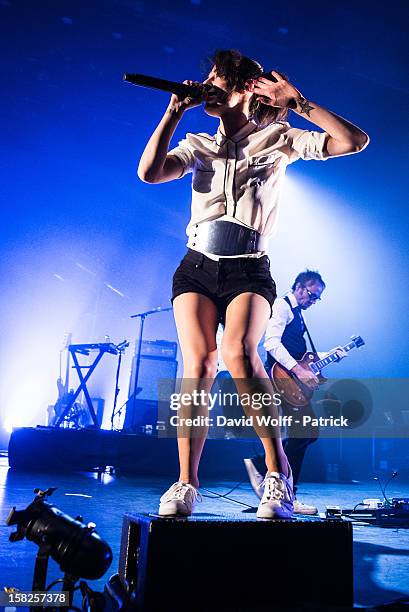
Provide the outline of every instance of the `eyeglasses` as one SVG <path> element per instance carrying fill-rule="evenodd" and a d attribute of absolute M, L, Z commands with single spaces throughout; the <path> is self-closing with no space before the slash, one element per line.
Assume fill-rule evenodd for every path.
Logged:
<path fill-rule="evenodd" d="M 320 295 L 318 295 L 312 292 L 304 285 L 303 287 L 304 287 L 307 292 L 308 296 L 311 301 L 320 301 L 321 299 Z"/>

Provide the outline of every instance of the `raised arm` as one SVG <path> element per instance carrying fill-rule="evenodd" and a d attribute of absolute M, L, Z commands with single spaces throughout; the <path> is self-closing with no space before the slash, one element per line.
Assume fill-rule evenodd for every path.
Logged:
<path fill-rule="evenodd" d="M 149 140 L 144 150 L 139 163 L 138 170 L 138 175 L 141 180 L 148 183 L 160 183 L 170 181 L 179 178 L 183 171 L 182 165 L 178 158 L 168 154 L 169 146 L 172 137 L 176 128 L 186 109 L 201 105 L 202 99 L 198 98 L 194 100 L 187 98 L 180 100 L 174 93 L 171 97 L 169 104 L 161 120 Z M 185 81 L 188 85 L 193 85 L 193 81 Z M 202 84 L 194 83 L 200 88 Z"/>
<path fill-rule="evenodd" d="M 362 151 L 370 141 L 368 135 L 358 127 L 345 119 L 311 101 L 306 100 L 298 90 L 289 82 L 276 72 L 272 70 L 271 74 L 278 80 L 274 82 L 262 77 L 253 82 L 249 87 L 259 98 L 262 103 L 282 108 L 291 107 L 294 112 L 307 118 L 310 122 L 323 129 L 329 135 L 326 144 L 326 149 L 329 157 L 337 156 L 355 153 Z M 291 102 L 295 100 L 297 106 L 292 108 Z"/>

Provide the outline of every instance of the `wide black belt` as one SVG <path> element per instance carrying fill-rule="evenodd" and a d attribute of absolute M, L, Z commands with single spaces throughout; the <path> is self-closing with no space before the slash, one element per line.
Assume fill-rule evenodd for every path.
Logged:
<path fill-rule="evenodd" d="M 188 245 L 202 252 L 208 252 L 220 256 L 235 256 L 255 253 L 267 250 L 267 239 L 258 232 L 239 224 L 228 221 L 216 220 L 201 222 L 193 226 L 190 231 L 190 237 Z"/>

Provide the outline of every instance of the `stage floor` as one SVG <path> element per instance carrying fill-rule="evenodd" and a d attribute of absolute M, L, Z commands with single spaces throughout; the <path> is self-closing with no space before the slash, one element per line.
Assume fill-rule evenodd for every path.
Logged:
<path fill-rule="evenodd" d="M 55 475 L 39 473 L 15 473 L 8 469 L 7 458 L 0 459 L 0 478 L 1 524 L 3 525 L 11 508 L 23 509 L 33 500 L 33 488 L 59 487 L 51 499 L 56 506 L 71 516 L 82 515 L 85 522 L 91 521 L 97 523 L 97 530 L 111 545 L 114 556 L 113 564 L 102 580 L 89 582 L 92 588 L 101 591 L 110 574 L 117 573 L 123 513 L 128 512 L 156 512 L 159 497 L 171 483 L 169 479 L 120 477 L 116 478 L 105 474 L 99 479 L 94 473 L 82 473 Z M 356 606 L 372 606 L 409 596 L 409 529 L 386 529 L 362 524 L 354 524 L 354 568 L 355 600 Z M 7 540 L 12 528 L 1 528 L 0 533 L 0 587 L 13 586 L 26 590 L 30 590 L 37 546 L 25 540 L 13 544 Z M 298 495 L 302 501 L 316 505 L 322 513 L 327 505 L 339 505 L 343 507 L 352 507 L 364 498 L 380 497 L 380 490 L 374 481 L 352 485 L 303 483 Z M 248 520 L 255 516 L 257 499 L 246 481 L 231 493 L 232 499 L 255 507 L 244 512 L 245 507 L 203 491 L 203 502 L 197 506 L 196 515 L 222 515 L 228 518 Z M 205 480 L 200 484 L 215 493 L 224 494 L 238 483 Z M 401 485 L 396 480 L 388 490 L 389 497 L 409 497 L 409 485 Z M 59 577 L 61 573 L 55 563 L 51 561 L 48 576 L 49 582 Z"/>

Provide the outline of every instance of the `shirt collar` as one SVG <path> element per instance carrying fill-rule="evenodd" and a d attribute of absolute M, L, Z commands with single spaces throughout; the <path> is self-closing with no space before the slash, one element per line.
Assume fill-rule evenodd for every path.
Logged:
<path fill-rule="evenodd" d="M 293 293 L 291 292 L 287 293 L 287 295 L 290 302 L 292 308 L 294 308 L 298 307 L 298 304 L 296 299 Z"/>
<path fill-rule="evenodd" d="M 241 140 L 245 138 L 251 133 L 256 130 L 257 124 L 253 121 L 249 121 L 232 136 L 228 137 L 224 135 L 219 127 L 216 134 L 215 139 L 218 146 L 223 146 L 227 140 L 237 143 Z"/>

